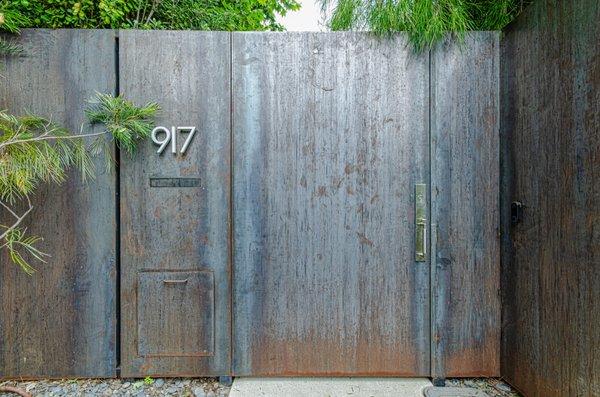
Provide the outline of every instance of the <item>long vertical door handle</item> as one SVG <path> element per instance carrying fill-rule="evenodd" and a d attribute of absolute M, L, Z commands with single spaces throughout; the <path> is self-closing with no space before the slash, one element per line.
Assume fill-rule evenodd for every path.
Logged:
<path fill-rule="evenodd" d="M 427 199 L 426 184 L 416 184 L 415 187 L 415 260 L 418 262 L 426 261 L 427 255 L 427 221 L 426 217 L 427 209 Z"/>

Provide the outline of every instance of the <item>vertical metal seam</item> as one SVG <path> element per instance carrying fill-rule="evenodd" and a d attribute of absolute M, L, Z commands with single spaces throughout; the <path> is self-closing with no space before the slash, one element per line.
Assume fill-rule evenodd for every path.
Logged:
<path fill-rule="evenodd" d="M 120 190 L 120 152 L 118 146 L 115 141 L 114 145 L 115 157 L 115 261 L 116 275 L 115 279 L 116 289 L 115 297 L 116 315 L 115 349 L 116 361 L 116 375 L 120 378 L 121 356 L 121 273 L 121 245 L 120 241 L 121 229 Z M 119 58 L 120 54 L 119 30 L 115 30 L 114 42 L 115 44 L 114 58 L 115 76 L 115 96 L 120 96 L 120 62 Z"/>
<path fill-rule="evenodd" d="M 502 52 L 501 33 L 496 33 L 494 41 L 496 47 L 495 56 L 495 61 L 496 65 L 494 72 L 496 76 L 496 113 L 497 117 L 496 128 L 496 133 L 498 138 L 497 153 L 498 178 L 497 205 L 498 216 L 497 220 L 499 229 L 497 231 L 498 246 L 499 250 L 498 261 L 499 265 L 498 270 L 498 288 L 499 298 L 499 330 L 498 334 L 499 338 L 498 344 L 499 348 L 498 355 L 498 370 L 501 377 L 502 373 L 502 355 L 503 333 L 503 318 L 504 320 L 503 309 L 502 278 L 503 266 L 502 258 L 503 254 L 503 245 L 502 230 L 503 226 L 502 217 L 502 205 L 503 201 L 501 189 L 503 176 L 503 172 L 501 167 L 502 145 L 501 141 L 502 137 L 501 125 L 502 121 L 501 93 L 502 87 L 501 59 Z"/>
<path fill-rule="evenodd" d="M 430 318 L 429 325 L 430 357 L 429 367 L 430 376 L 434 377 L 435 368 L 436 348 L 434 339 L 435 333 L 435 268 L 436 244 L 434 244 L 433 239 L 436 238 L 434 227 L 437 227 L 437 221 L 434 217 L 433 206 L 434 193 L 433 195 L 434 182 L 433 171 L 434 173 L 433 140 L 432 138 L 433 128 L 432 110 L 433 102 L 432 98 L 433 94 L 432 49 L 430 47 L 428 53 L 428 104 L 429 162 L 429 199 L 430 245 L 431 243 L 429 258 L 430 275 L 429 292 L 429 312 Z"/>
<path fill-rule="evenodd" d="M 234 341 L 234 283 L 234 245 L 233 241 L 234 237 L 233 233 L 234 231 L 233 201 L 234 155 L 234 122 L 233 118 L 234 114 L 233 85 L 233 32 L 229 32 L 229 51 L 230 55 L 229 62 L 229 84 L 230 104 L 229 115 L 230 113 L 229 149 L 230 153 L 229 158 L 229 204 L 228 208 L 229 226 L 229 237 L 228 241 L 229 249 L 229 294 L 230 298 L 229 313 L 229 365 L 229 374 L 233 377 Z"/>

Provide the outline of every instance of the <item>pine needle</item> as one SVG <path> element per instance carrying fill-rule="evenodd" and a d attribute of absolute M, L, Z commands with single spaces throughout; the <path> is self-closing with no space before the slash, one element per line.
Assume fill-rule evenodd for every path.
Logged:
<path fill-rule="evenodd" d="M 139 107 L 119 96 L 115 97 L 107 94 L 98 93 L 95 99 L 90 102 L 88 107 L 85 111 L 88 119 L 91 124 L 102 124 L 115 142 L 118 148 L 124 149 L 129 154 L 134 153 L 138 141 L 149 137 L 154 126 L 153 120 L 155 115 L 159 111 L 159 107 L 156 103 L 150 102 L 143 106 Z"/>
<path fill-rule="evenodd" d="M 327 21 L 332 30 L 369 30 L 378 35 L 387 35 L 398 32 L 406 32 L 416 50 L 421 51 L 432 46 L 448 34 L 453 34 L 459 38 L 463 37 L 465 32 L 472 30 L 500 30 L 509 23 L 522 9 L 523 0 L 321 0 L 322 10 L 333 9 Z"/>

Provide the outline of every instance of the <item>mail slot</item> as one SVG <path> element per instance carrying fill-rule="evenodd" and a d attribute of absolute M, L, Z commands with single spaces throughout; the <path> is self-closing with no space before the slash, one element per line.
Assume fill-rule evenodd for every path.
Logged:
<path fill-rule="evenodd" d="M 168 187 L 172 188 L 189 187 L 197 187 L 201 185 L 201 181 L 200 178 L 159 178 L 153 177 L 155 178 L 150 178 L 150 187 Z"/>

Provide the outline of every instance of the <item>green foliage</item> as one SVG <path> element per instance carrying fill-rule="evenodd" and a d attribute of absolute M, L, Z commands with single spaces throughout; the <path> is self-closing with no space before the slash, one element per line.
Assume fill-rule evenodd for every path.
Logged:
<path fill-rule="evenodd" d="M 6 231 L 6 235 L 4 239 L 4 243 L 2 247 L 8 250 L 9 257 L 13 263 L 17 264 L 25 273 L 29 275 L 33 274 L 35 270 L 24 257 L 23 253 L 26 253 L 41 262 L 45 262 L 44 257 L 50 256 L 38 250 L 35 246 L 38 242 L 42 240 L 39 236 L 28 236 L 26 228 L 9 228 L 0 224 L 0 228 Z"/>
<path fill-rule="evenodd" d="M 524 1 L 520 0 L 321 0 L 324 10 L 332 10 L 329 20 L 330 27 L 334 30 L 346 30 L 351 29 L 370 30 L 380 35 L 384 35 L 403 31 L 407 32 L 415 48 L 421 50 L 431 46 L 441 39 L 449 32 L 460 36 L 465 32 L 471 30 L 499 30 L 508 24 L 522 9 Z"/>
<path fill-rule="evenodd" d="M 123 28 L 192 30 L 283 30 L 282 26 L 275 21 L 277 13 L 283 15 L 289 10 L 295 10 L 300 7 L 296 0 L 12 0 L 12 9 L 17 11 L 27 18 L 19 26 L 24 27 L 71 28 Z"/>
<path fill-rule="evenodd" d="M 32 115 L 17 117 L 9 114 L 4 111 L 0 111 L 0 200 L 12 204 L 18 199 L 29 196 L 41 182 L 49 182 L 62 183 L 65 178 L 65 171 L 72 166 L 76 166 L 81 170 L 84 177 L 92 175 L 92 164 L 81 137 L 73 136 L 65 129 L 58 126 L 44 118 Z"/>
<path fill-rule="evenodd" d="M 11 33 L 19 33 L 21 27 L 27 26 L 30 22 L 26 15 L 22 13 L 18 5 L 18 3 L 13 0 L 0 0 L 0 30 L 2 30 Z"/>
<path fill-rule="evenodd" d="M 0 56 L 17 56 L 22 55 L 24 51 L 22 47 L 19 45 L 8 40 L 1 38 L 0 39 Z"/>
<path fill-rule="evenodd" d="M 135 19 L 133 26 L 140 26 L 144 28 L 169 29 L 184 30 L 188 29 L 199 30 L 222 30 L 227 31 L 238 30 L 242 31 L 261 30 L 283 30 L 282 26 L 275 21 L 276 14 L 284 15 L 288 10 L 294 10 L 300 8 L 296 0 L 235 0 L 231 1 L 215 0 L 163 0 L 155 9 L 154 15 L 150 18 L 148 16 L 149 12 Z"/>
<path fill-rule="evenodd" d="M 25 257 L 29 257 L 43 262 L 45 254 L 34 246 L 42 239 L 35 236 L 29 236 L 21 223 L 33 208 L 29 198 L 41 183 L 61 183 L 66 179 L 68 168 L 79 168 L 83 179 L 92 177 L 94 173 L 92 158 L 98 147 L 106 147 L 111 141 L 131 154 L 139 141 L 149 136 L 153 127 L 152 119 L 158 109 L 158 105 L 151 103 L 141 108 L 120 97 L 98 94 L 96 99 L 86 110 L 90 123 L 104 125 L 105 129 L 99 132 L 73 134 L 67 130 L 42 117 L 31 115 L 17 117 L 0 110 L 0 207 L 14 219 L 10 225 L 0 225 L 0 249 L 7 249 L 11 260 L 30 275 L 34 270 Z M 94 140 L 91 145 L 86 145 L 86 138 Z"/>
<path fill-rule="evenodd" d="M 89 106 L 85 111 L 87 117 L 91 124 L 103 124 L 110 135 L 115 141 L 118 147 L 123 149 L 130 154 L 134 152 L 137 142 L 145 138 L 149 137 L 153 127 L 153 119 L 159 108 L 158 104 L 152 102 L 140 107 L 125 99 L 120 96 L 114 97 L 110 95 L 98 93 L 96 99 L 90 102 Z"/>
<path fill-rule="evenodd" d="M 13 2 L 8 0 L 0 0 L 0 31 L 16 34 L 20 33 L 20 27 L 26 26 L 30 21 L 15 7 Z M 19 45 L 8 40 L 0 36 L 0 56 L 17 56 L 23 54 L 23 48 Z"/>
<path fill-rule="evenodd" d="M 11 260 L 29 274 L 35 270 L 25 259 L 22 252 L 26 252 L 34 258 L 42 261 L 45 254 L 35 248 L 35 244 L 41 240 L 38 236 L 28 236 L 25 229 L 20 227 L 21 222 L 32 209 L 29 197 L 41 182 L 63 182 L 66 176 L 66 170 L 72 166 L 78 166 L 84 177 L 90 176 L 92 172 L 92 162 L 86 150 L 82 138 L 70 135 L 68 131 L 43 118 L 30 115 L 19 118 L 0 110 L 0 204 L 13 219 L 13 223 L 9 225 L 0 225 L 0 248 L 7 249 Z M 18 202 L 27 202 L 27 209 L 19 215 L 14 205 Z"/>

